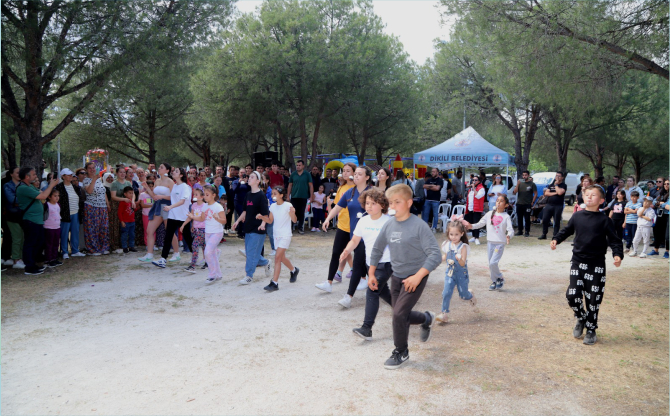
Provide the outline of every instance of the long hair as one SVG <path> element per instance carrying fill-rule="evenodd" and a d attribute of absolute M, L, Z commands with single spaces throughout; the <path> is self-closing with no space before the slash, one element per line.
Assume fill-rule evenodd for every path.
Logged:
<path fill-rule="evenodd" d="M 393 179 L 390 171 L 386 168 L 379 169 L 382 170 L 386 173 L 387 177 L 386 183 L 385 185 L 386 189 L 388 189 L 393 181 Z"/>
<path fill-rule="evenodd" d="M 509 200 L 507 196 L 508 195 L 503 194 L 497 198 L 504 198 L 507 207 L 508 205 L 509 207 Z M 494 214 L 493 212 L 490 218 L 491 224 L 492 225 L 493 225 L 492 221 L 493 215 L 498 211 L 494 211 Z M 505 209 L 504 213 L 506 211 Z"/>
<path fill-rule="evenodd" d="M 457 228 L 459 232 L 461 232 L 462 233 L 460 241 L 465 244 L 468 244 L 468 240 L 465 227 L 460 221 L 450 221 L 447 225 L 447 241 L 450 241 L 448 237 L 448 233 L 450 228 Z"/>

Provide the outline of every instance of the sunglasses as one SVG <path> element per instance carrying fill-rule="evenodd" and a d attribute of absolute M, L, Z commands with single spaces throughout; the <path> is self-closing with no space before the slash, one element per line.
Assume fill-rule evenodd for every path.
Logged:
<path fill-rule="evenodd" d="M 656 181 L 656 183 L 661 183 L 664 181 Z"/>

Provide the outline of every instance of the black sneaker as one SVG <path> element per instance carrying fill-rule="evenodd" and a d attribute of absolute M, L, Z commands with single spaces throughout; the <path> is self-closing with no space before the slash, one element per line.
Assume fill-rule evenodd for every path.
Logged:
<path fill-rule="evenodd" d="M 523 232 L 519 231 L 520 232 L 515 233 L 515 236 L 519 236 L 523 235 Z"/>
<path fill-rule="evenodd" d="M 129 248 L 128 249 L 129 252 L 137 253 L 138 251 L 135 247 L 131 247 Z"/>
<path fill-rule="evenodd" d="M 184 269 L 184 271 L 190 273 L 194 273 L 194 274 L 196 273 L 196 269 L 192 266 L 189 265 L 189 266 Z"/>
<path fill-rule="evenodd" d="M 538 240 L 546 240 L 547 238 L 546 234 L 542 234 L 539 238 L 538 236 Z"/>
<path fill-rule="evenodd" d="M 38 269 L 40 272 L 44 272 L 47 268 L 47 267 L 48 266 L 44 265 L 40 267 L 38 267 Z"/>
<path fill-rule="evenodd" d="M 297 267 L 295 267 L 295 272 L 290 272 L 290 283 L 294 283 L 297 279 L 297 277 L 299 273 L 300 269 Z"/>
<path fill-rule="evenodd" d="M 46 264 L 46 267 L 53 268 L 63 265 L 63 263 L 57 260 L 54 260 Z"/>
<path fill-rule="evenodd" d="M 504 279 L 500 279 L 499 277 L 496 282 L 496 290 L 499 290 L 503 288 L 504 283 Z"/>
<path fill-rule="evenodd" d="M 397 369 L 404 365 L 408 361 L 409 357 L 408 350 L 403 351 L 405 352 L 400 352 L 396 349 L 394 349 L 390 358 L 386 360 L 384 364 L 384 368 L 391 370 Z"/>
<path fill-rule="evenodd" d="M 426 321 L 421 326 L 420 340 L 423 342 L 427 342 L 431 337 L 431 330 L 433 325 L 435 321 L 435 313 L 428 311 L 426 311 Z"/>
<path fill-rule="evenodd" d="M 583 334 L 584 330 L 584 321 L 577 319 L 576 322 L 575 326 L 573 330 L 573 336 L 576 338 L 581 338 Z"/>
<path fill-rule="evenodd" d="M 124 248 L 123 251 L 124 254 L 126 254 L 130 251 L 129 250 L 128 248 Z"/>
<path fill-rule="evenodd" d="M 490 286 L 489 285 L 489 290 L 491 291 L 496 290 L 497 285 L 496 282 L 492 282 Z"/>
<path fill-rule="evenodd" d="M 278 284 L 271 280 L 270 283 L 263 289 L 269 292 L 273 292 L 278 290 Z"/>
<path fill-rule="evenodd" d="M 298 233 L 301 235 L 304 235 L 304 230 L 302 229 L 298 229 Z"/>
<path fill-rule="evenodd" d="M 527 238 L 530 237 L 529 233 L 525 233 L 524 236 L 525 237 Z"/>
<path fill-rule="evenodd" d="M 597 337 L 595 331 L 587 331 L 583 341 L 583 344 L 588 345 L 592 345 L 596 343 L 597 341 Z"/>
<path fill-rule="evenodd" d="M 353 329 L 353 333 L 368 341 L 372 341 L 372 332 L 370 328 L 362 327 L 358 328 Z"/>
<path fill-rule="evenodd" d="M 207 263 L 204 263 L 202 267 L 201 266 L 201 270 L 207 269 L 208 267 Z"/>
<path fill-rule="evenodd" d="M 45 272 L 43 268 L 37 268 L 35 269 L 30 269 L 32 270 L 26 269 L 24 269 L 24 274 L 27 275 L 39 275 Z"/>

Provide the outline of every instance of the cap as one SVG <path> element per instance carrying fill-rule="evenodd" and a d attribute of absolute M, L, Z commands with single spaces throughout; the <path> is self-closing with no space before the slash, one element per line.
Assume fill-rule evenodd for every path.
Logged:
<path fill-rule="evenodd" d="M 73 171 L 68 168 L 65 168 L 60 171 L 60 176 L 67 175 L 72 175 L 74 174 Z"/>
<path fill-rule="evenodd" d="M 653 201 L 653 198 L 650 196 L 646 196 L 644 199 L 644 200 Z"/>

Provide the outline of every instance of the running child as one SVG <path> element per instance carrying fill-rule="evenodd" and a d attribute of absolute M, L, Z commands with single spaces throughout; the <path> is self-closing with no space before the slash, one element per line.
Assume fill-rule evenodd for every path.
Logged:
<path fill-rule="evenodd" d="M 325 218 L 324 214 L 324 210 L 323 206 L 326 200 L 325 187 L 324 185 L 319 185 L 318 192 L 314 193 L 313 200 L 311 206 L 313 217 L 313 226 L 311 230 L 313 232 L 320 232 L 321 225 Z"/>
<path fill-rule="evenodd" d="M 509 202 L 506 195 L 500 195 L 497 199 L 495 205 L 495 210 L 487 212 L 481 220 L 475 224 L 470 224 L 463 222 L 467 229 L 478 229 L 486 226 L 487 234 L 487 240 L 488 256 L 490 275 L 492 283 L 489 287 L 489 290 L 503 289 L 504 279 L 499 267 L 499 263 L 504 251 L 505 245 L 510 243 L 510 240 L 514 234 L 514 230 L 511 217 L 506 212 Z"/>
<path fill-rule="evenodd" d="M 605 198 L 605 193 L 599 186 L 595 185 L 587 188 L 584 196 L 585 210 L 574 213 L 566 226 L 553 239 L 550 246 L 552 250 L 571 235 L 575 234 L 573 252 L 571 261 L 570 280 L 566 295 L 569 306 L 573 309 L 577 321 L 573 330 L 573 336 L 578 339 L 582 336 L 585 326 L 587 331 L 583 343 L 587 345 L 593 345 L 597 340 L 596 332 L 599 310 L 604 294 L 604 289 L 606 278 L 605 258 L 608 244 L 612 251 L 615 267 L 619 267 L 624 254 L 622 242 L 615 232 L 611 219 L 601 213 L 599 209 Z"/>
<path fill-rule="evenodd" d="M 261 220 L 272 226 L 274 235 L 275 257 L 275 262 L 274 275 L 269 284 L 263 289 L 269 292 L 278 291 L 278 280 L 281 270 L 282 263 L 286 266 L 290 273 L 290 282 L 295 283 L 299 272 L 299 268 L 293 266 L 291 262 L 286 256 L 286 251 L 290 245 L 292 234 L 292 223 L 296 223 L 297 219 L 293 205 L 289 202 L 284 201 L 287 193 L 286 189 L 282 186 L 277 186 L 271 191 L 272 199 L 274 203 L 270 206 L 268 215 L 257 214 L 256 219 Z"/>
<path fill-rule="evenodd" d="M 611 206 L 611 210 L 609 216 L 613 222 L 615 232 L 619 238 L 619 240 L 623 240 L 625 224 L 625 218 L 624 209 L 626 205 L 626 192 L 622 189 L 617 191 L 616 198 L 613 202 Z"/>
<path fill-rule="evenodd" d="M 218 196 L 218 192 L 210 185 L 204 185 L 204 198 L 206 205 L 201 209 L 199 218 L 193 212 L 189 212 L 186 216 L 192 220 L 205 223 L 205 244 L 204 255 L 209 271 L 207 282 L 212 282 L 223 279 L 220 267 L 217 247 L 223 236 L 223 226 L 226 222 L 226 214 L 224 209 L 216 200 Z"/>
<path fill-rule="evenodd" d="M 626 241 L 626 253 L 630 250 L 632 243 L 634 237 L 637 229 L 637 222 L 638 218 L 637 214 L 637 210 L 643 206 L 638 200 L 640 195 L 638 191 L 635 190 L 630 192 L 630 202 L 626 203 L 624 210 L 624 214 L 626 215 L 625 230 L 624 236 Z"/>
<path fill-rule="evenodd" d="M 45 247 L 45 265 L 48 267 L 56 267 L 64 264 L 58 260 L 58 251 L 60 240 L 61 222 L 60 207 L 59 203 L 60 193 L 58 189 L 52 189 L 50 194 L 44 207 L 44 211 L 48 211 L 48 217 L 44 222 L 45 238 L 46 236 Z"/>
<path fill-rule="evenodd" d="M 192 257 L 189 266 L 183 270 L 190 273 L 196 273 L 196 266 L 199 256 L 199 248 L 203 249 L 203 258 L 206 246 L 205 243 L 206 226 L 205 221 L 196 220 L 201 217 L 207 205 L 203 202 L 204 198 L 204 191 L 199 188 L 193 189 L 193 203 L 190 210 L 191 214 L 180 228 L 182 234 L 184 229 L 193 219 L 192 242 L 191 248 L 192 252 Z"/>
<path fill-rule="evenodd" d="M 119 221 L 121 246 L 124 254 L 131 252 L 138 252 L 135 248 L 135 211 L 140 208 L 139 206 L 133 207 L 133 202 L 126 202 L 122 200 L 119 203 L 117 213 Z M 123 187 L 123 197 L 131 201 L 134 199 L 134 189 L 130 186 Z"/>
<path fill-rule="evenodd" d="M 345 261 L 362 240 L 365 246 L 366 264 L 370 266 L 372 248 L 383 226 L 391 218 L 387 214 L 389 203 L 383 191 L 375 187 L 362 193 L 359 197 L 359 202 L 364 208 L 368 215 L 361 218 L 355 228 L 352 239 L 347 245 L 340 256 L 340 262 Z M 390 259 L 390 250 L 386 246 L 376 270 L 376 275 L 370 275 L 366 295 L 365 314 L 362 327 L 353 329 L 355 334 L 367 340 L 372 340 L 372 330 L 378 311 L 380 298 L 390 305 L 392 304 L 391 294 L 388 285 L 388 281 L 392 274 Z"/>
<path fill-rule="evenodd" d="M 441 313 L 436 316 L 437 322 L 447 323 L 450 303 L 453 293 L 454 287 L 458 288 L 459 296 L 465 301 L 469 302 L 472 307 L 475 307 L 477 302 L 473 292 L 468 289 L 469 283 L 469 275 L 467 265 L 467 260 L 470 250 L 464 224 L 459 221 L 450 221 L 447 225 L 447 239 L 442 245 L 442 260 L 447 262 L 447 270 L 445 276 L 445 282 L 442 295 L 443 299 Z"/>
<path fill-rule="evenodd" d="M 437 268 L 441 261 L 440 249 L 434 235 L 425 221 L 410 213 L 413 202 L 413 191 L 407 184 L 397 184 L 385 191 L 390 208 L 395 211 L 395 216 L 384 224 L 373 246 L 370 259 L 369 275 L 374 277 L 387 245 L 390 252 L 392 273 L 391 282 L 391 293 L 393 309 L 393 335 L 395 348 L 383 366 L 387 369 L 397 369 L 406 363 L 409 358 L 408 341 L 410 325 L 421 325 L 420 341 L 425 342 L 430 339 L 432 327 L 435 321 L 435 314 L 429 311 L 423 312 L 411 311 L 419 299 L 426 285 L 430 272 Z"/>
<path fill-rule="evenodd" d="M 644 197 L 642 207 L 637 210 L 637 225 L 635 234 L 632 245 L 632 250 L 629 254 L 630 258 L 637 256 L 637 249 L 640 241 L 643 240 L 643 248 L 639 256 L 641 258 L 646 258 L 647 254 L 646 253 L 649 247 L 652 233 L 652 228 L 656 220 L 656 213 L 653 208 L 653 198 L 649 196 Z"/>

